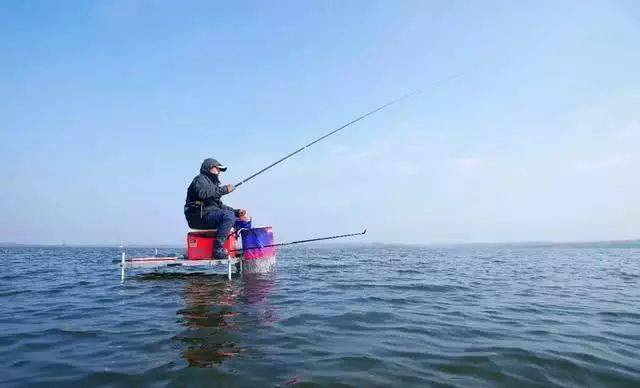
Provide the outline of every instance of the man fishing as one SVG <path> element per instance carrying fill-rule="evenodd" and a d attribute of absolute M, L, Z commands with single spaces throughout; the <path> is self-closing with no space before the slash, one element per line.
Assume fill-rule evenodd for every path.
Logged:
<path fill-rule="evenodd" d="M 208 158 L 203 161 L 200 170 L 200 174 L 196 176 L 188 187 L 184 212 L 189 227 L 195 229 L 217 229 L 214 253 L 214 259 L 220 260 L 228 258 L 228 254 L 224 247 L 227 237 L 237 218 L 247 219 L 246 211 L 242 209 L 235 209 L 222 203 L 221 197 L 235 190 L 233 184 L 220 185 L 219 173 L 226 171 L 226 167 L 213 158 Z"/>

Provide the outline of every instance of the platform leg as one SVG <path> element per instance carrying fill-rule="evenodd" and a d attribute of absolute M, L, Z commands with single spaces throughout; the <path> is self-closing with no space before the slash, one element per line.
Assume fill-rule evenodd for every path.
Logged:
<path fill-rule="evenodd" d="M 123 284 L 125 280 L 125 270 L 126 262 L 125 260 L 126 256 L 124 251 L 123 250 L 121 257 L 121 284 Z"/>
<path fill-rule="evenodd" d="M 231 268 L 231 261 L 229 257 L 228 260 L 228 280 L 231 280 L 232 271 Z"/>
<path fill-rule="evenodd" d="M 243 260 L 241 259 L 239 260 L 240 266 L 240 273 L 242 276 L 243 272 Z"/>

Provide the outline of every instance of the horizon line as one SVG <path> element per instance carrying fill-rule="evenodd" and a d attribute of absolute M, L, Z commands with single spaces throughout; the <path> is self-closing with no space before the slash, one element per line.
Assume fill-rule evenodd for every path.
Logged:
<path fill-rule="evenodd" d="M 398 245 L 421 246 L 450 246 L 473 245 L 545 245 L 590 244 L 640 243 L 640 238 L 635 238 L 631 239 L 593 240 L 584 240 L 580 241 L 572 240 L 557 241 L 551 240 L 533 240 L 490 242 L 475 241 L 473 242 L 427 242 L 423 243 L 407 242 L 390 242 L 374 241 L 364 242 L 350 241 L 326 243 L 315 243 L 319 245 L 338 245 L 342 244 L 353 245 L 357 244 L 364 245 Z M 184 244 L 170 243 L 130 243 L 126 244 L 118 243 L 52 243 L 40 242 L 32 243 L 10 242 L 0 242 L 0 247 L 47 247 L 92 248 L 184 248 Z"/>

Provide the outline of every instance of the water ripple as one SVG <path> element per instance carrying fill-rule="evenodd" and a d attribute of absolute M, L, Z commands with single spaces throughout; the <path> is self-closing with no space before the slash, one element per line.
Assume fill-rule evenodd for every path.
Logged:
<path fill-rule="evenodd" d="M 545 247 L 479 246 L 432 248 L 374 245 L 349 247 L 305 247 L 280 251 L 277 271 L 227 280 L 223 274 L 179 270 L 152 272 L 132 270 L 125 286 L 119 284 L 117 269 L 112 262 L 120 253 L 112 248 L 2 248 L 0 253 L 5 269 L 0 278 L 0 383 L 5 386 L 46 385 L 107 386 L 297 385 L 392 386 L 640 386 L 640 250 L 636 248 L 549 246 Z M 152 249 L 136 249 L 129 254 L 149 255 Z"/>

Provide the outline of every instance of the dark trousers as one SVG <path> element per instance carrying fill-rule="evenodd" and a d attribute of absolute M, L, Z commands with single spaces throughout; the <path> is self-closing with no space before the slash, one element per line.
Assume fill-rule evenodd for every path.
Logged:
<path fill-rule="evenodd" d="M 230 231 L 234 224 L 236 220 L 235 215 L 233 211 L 220 209 L 218 210 L 212 210 L 208 212 L 204 220 L 206 229 L 216 229 L 217 231 L 216 235 L 219 239 L 221 237 L 226 238 L 230 233 Z"/>

